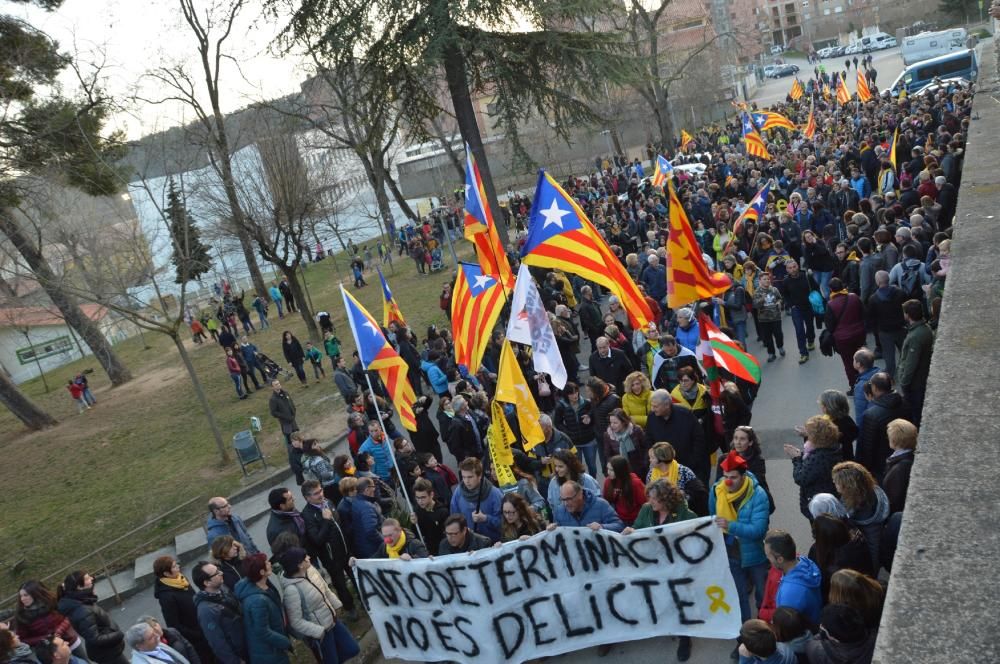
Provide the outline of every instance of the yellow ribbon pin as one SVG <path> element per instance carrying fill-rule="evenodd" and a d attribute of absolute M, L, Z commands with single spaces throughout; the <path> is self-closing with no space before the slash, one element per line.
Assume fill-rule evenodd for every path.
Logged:
<path fill-rule="evenodd" d="M 725 593 L 724 589 L 718 586 L 711 586 L 706 589 L 706 594 L 712 602 L 709 608 L 710 612 L 717 613 L 720 609 L 728 613 L 732 610 L 729 604 L 725 602 Z"/>

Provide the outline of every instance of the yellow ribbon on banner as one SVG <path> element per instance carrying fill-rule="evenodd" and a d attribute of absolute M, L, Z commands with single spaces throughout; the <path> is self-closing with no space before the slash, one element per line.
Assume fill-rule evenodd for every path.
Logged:
<path fill-rule="evenodd" d="M 730 605 L 725 602 L 725 593 L 724 589 L 718 586 L 709 586 L 706 590 L 706 594 L 712 602 L 709 608 L 711 613 L 717 613 L 720 609 L 727 613 L 730 613 L 731 609 Z"/>
<path fill-rule="evenodd" d="M 511 468 L 514 461 L 511 444 L 516 438 L 504 415 L 503 406 L 495 400 L 492 404 L 491 424 L 487 433 L 487 444 L 495 470 L 498 486 L 507 486 L 516 484 L 517 480 Z"/>

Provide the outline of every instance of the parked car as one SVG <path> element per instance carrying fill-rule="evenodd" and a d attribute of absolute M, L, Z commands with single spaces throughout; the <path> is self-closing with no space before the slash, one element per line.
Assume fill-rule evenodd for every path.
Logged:
<path fill-rule="evenodd" d="M 797 65 L 791 64 L 786 64 L 775 68 L 771 75 L 771 78 L 781 78 L 787 76 L 792 76 L 798 73 L 800 69 Z"/>
<path fill-rule="evenodd" d="M 779 65 L 768 65 L 764 67 L 763 72 L 764 77 L 771 78 L 775 70 L 781 66 Z"/>
<path fill-rule="evenodd" d="M 783 49 L 781 45 L 773 45 L 770 50 L 771 55 L 777 55 L 782 53 Z"/>

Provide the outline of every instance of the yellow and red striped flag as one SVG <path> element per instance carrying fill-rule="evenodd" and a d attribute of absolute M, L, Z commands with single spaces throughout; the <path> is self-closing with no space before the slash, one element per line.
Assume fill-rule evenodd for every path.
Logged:
<path fill-rule="evenodd" d="M 836 99 L 839 104 L 843 105 L 849 103 L 851 95 L 845 83 L 844 77 L 840 77 L 837 84 Z"/>
<path fill-rule="evenodd" d="M 507 299 L 506 293 L 497 276 L 483 273 L 481 266 L 472 263 L 460 262 L 452 296 L 451 317 L 456 363 L 463 364 L 472 374 L 478 370 L 487 346 L 491 338 L 493 329 Z"/>
<path fill-rule="evenodd" d="M 686 151 L 688 148 L 694 144 L 694 140 L 692 136 L 682 129 L 680 136 L 680 148 L 682 152 Z"/>
<path fill-rule="evenodd" d="M 364 370 L 377 371 L 387 390 L 391 401 L 398 410 L 401 423 L 408 431 L 416 431 L 416 422 L 413 407 L 415 400 L 415 392 L 408 379 L 408 366 L 388 341 L 376 321 L 366 309 L 340 285 L 349 324 L 354 336 L 360 362 Z"/>
<path fill-rule="evenodd" d="M 857 72 L 857 92 L 859 100 L 864 103 L 870 100 L 872 95 L 862 70 L 858 69 Z"/>
<path fill-rule="evenodd" d="M 490 210 L 480 172 L 470 148 L 466 145 L 467 156 L 466 167 L 464 236 L 474 244 L 478 260 L 485 273 L 497 275 L 508 289 L 513 287 L 514 276 Z"/>
<path fill-rule="evenodd" d="M 383 302 L 383 326 L 388 327 L 391 322 L 395 321 L 400 325 L 406 327 L 406 322 L 386 280 L 380 268 L 376 268 L 380 279 Z"/>
<path fill-rule="evenodd" d="M 751 118 L 745 112 L 742 116 L 742 128 L 746 151 L 748 156 L 754 156 L 766 159 L 772 159 L 760 135 L 756 129 Z"/>
<path fill-rule="evenodd" d="M 605 287 L 618 297 L 622 306 L 629 315 L 633 329 L 645 328 L 652 318 L 652 312 L 632 278 L 579 206 L 547 172 L 540 170 L 529 220 L 528 235 L 521 252 L 522 262 L 527 265 L 562 270 L 576 274 Z"/>
<path fill-rule="evenodd" d="M 814 103 L 811 103 L 807 122 L 803 130 L 804 135 L 806 138 L 811 140 L 815 134 L 817 127 L 814 115 Z"/>
<path fill-rule="evenodd" d="M 695 237 L 690 223 L 673 186 L 673 181 L 668 181 L 670 226 L 666 250 L 667 292 L 667 306 L 675 309 L 701 299 L 723 294 L 730 286 L 731 282 L 728 276 L 724 273 L 710 271 L 702 256 L 702 250 Z"/>
<path fill-rule="evenodd" d="M 793 82 L 793 85 L 789 95 L 793 100 L 797 100 L 802 97 L 804 93 L 804 89 L 800 81 L 796 78 Z"/>

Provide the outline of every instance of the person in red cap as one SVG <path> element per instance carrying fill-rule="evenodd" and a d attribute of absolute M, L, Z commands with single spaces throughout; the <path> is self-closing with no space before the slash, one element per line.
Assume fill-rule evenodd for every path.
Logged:
<path fill-rule="evenodd" d="M 741 619 L 744 623 L 751 618 L 749 597 L 751 583 L 755 589 L 758 607 L 762 604 L 769 566 L 764 549 L 764 538 L 768 530 L 770 511 L 767 493 L 748 469 L 747 461 L 734 450 L 719 464 L 724 474 L 709 494 L 709 513 L 715 516 L 715 524 L 724 531 L 730 567 L 739 596 Z M 731 659 L 739 659 L 738 645 L 731 655 Z"/>

